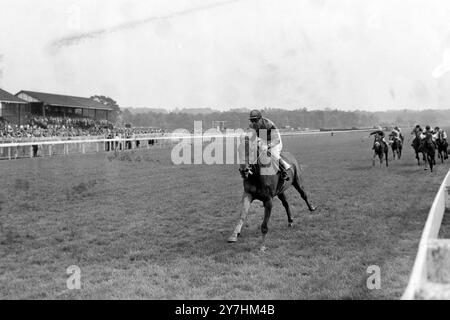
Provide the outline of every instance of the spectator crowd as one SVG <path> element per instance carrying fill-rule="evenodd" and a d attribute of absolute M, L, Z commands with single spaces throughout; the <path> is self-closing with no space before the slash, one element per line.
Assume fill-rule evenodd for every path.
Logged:
<path fill-rule="evenodd" d="M 15 142 L 35 140 L 73 139 L 75 137 L 84 138 L 88 137 L 93 138 L 105 138 L 109 139 L 118 138 L 132 138 L 136 135 L 154 134 L 158 133 L 161 134 L 165 132 L 161 129 L 139 128 L 115 128 L 111 123 L 106 120 L 96 120 L 82 117 L 76 118 L 48 117 L 35 117 L 31 119 L 24 125 L 20 125 L 13 124 L 0 117 L 0 142 Z"/>

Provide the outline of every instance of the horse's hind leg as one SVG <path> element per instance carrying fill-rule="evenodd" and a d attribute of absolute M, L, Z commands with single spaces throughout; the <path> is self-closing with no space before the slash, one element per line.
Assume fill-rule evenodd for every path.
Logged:
<path fill-rule="evenodd" d="M 292 184 L 297 191 L 298 191 L 302 198 L 306 203 L 310 212 L 312 212 L 316 210 L 316 207 L 313 206 L 309 203 L 307 195 L 304 189 L 303 190 L 301 179 L 298 173 L 299 172 L 296 172 L 294 178 L 293 184 Z"/>
<path fill-rule="evenodd" d="M 278 197 L 282 203 L 282 204 L 286 211 L 288 219 L 288 226 L 291 227 L 292 227 L 293 223 L 291 212 L 285 193 L 283 192 L 278 195 Z"/>
<path fill-rule="evenodd" d="M 243 225 L 245 221 L 249 211 L 251 203 L 253 200 L 251 195 L 244 192 L 242 199 L 243 208 L 238 222 L 232 234 L 228 239 L 229 244 L 230 243 L 237 242 L 237 239 L 241 232 L 242 225 Z"/>
<path fill-rule="evenodd" d="M 265 210 L 263 222 L 261 226 L 262 238 L 262 240 L 260 249 L 263 253 L 266 250 L 265 243 L 266 236 L 268 232 L 268 221 L 269 221 L 272 209 L 272 199 L 267 199 L 269 200 L 264 201 L 264 206 Z"/>

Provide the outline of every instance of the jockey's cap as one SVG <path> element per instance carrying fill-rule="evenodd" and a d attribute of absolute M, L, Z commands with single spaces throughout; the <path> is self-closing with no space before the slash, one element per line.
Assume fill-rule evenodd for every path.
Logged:
<path fill-rule="evenodd" d="M 258 110 L 253 110 L 250 113 L 250 118 L 249 116 L 250 121 L 252 119 L 260 119 L 262 116 L 261 112 Z"/>
<path fill-rule="evenodd" d="M 435 130 L 439 131 L 441 129 L 437 126 L 436 125 Z"/>
<path fill-rule="evenodd" d="M 428 124 L 426 127 L 426 130 L 430 130 L 430 126 Z"/>

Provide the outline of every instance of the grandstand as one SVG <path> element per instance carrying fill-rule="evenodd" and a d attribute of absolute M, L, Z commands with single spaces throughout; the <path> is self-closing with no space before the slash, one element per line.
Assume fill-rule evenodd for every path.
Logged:
<path fill-rule="evenodd" d="M 24 122 L 24 117 L 29 111 L 29 106 L 27 102 L 23 100 L 4 90 L 0 89 L 0 120 L 3 121 L 7 120 L 12 122 L 19 123 Z"/>
<path fill-rule="evenodd" d="M 98 120 L 108 120 L 109 114 L 113 109 L 99 102 L 89 98 L 56 94 L 28 91 L 22 90 L 15 95 L 17 97 L 29 104 L 28 113 L 26 114 L 30 117 L 35 116 L 73 117 L 83 117 Z M 9 118 L 8 120 L 12 122 Z"/>

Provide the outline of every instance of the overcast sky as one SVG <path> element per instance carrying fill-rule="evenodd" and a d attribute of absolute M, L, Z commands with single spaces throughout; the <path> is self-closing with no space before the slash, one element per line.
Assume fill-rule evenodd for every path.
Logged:
<path fill-rule="evenodd" d="M 222 110 L 239 107 L 318 108 L 360 109 L 364 110 L 450 108 L 450 1 L 446 0 L 160 0 L 139 1 L 131 0 L 0 0 L 0 87 L 14 94 L 21 89 L 83 96 L 99 94 L 111 96 L 122 107 L 152 107 L 157 108 L 210 107 Z"/>

